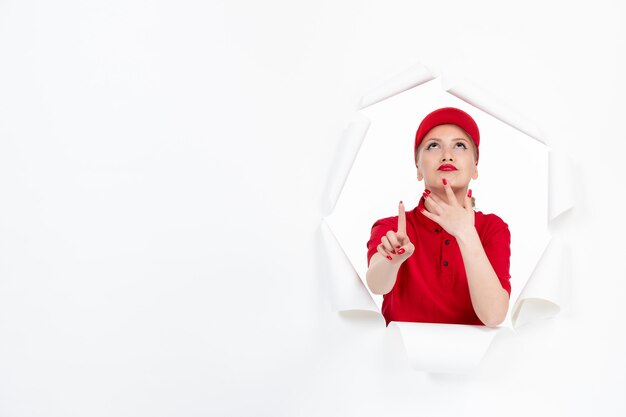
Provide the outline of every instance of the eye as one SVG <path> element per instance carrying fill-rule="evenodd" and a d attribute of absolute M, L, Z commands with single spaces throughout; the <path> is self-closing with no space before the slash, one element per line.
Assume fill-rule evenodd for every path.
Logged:
<path fill-rule="evenodd" d="M 455 146 L 461 145 L 461 146 L 463 149 L 467 149 L 466 145 L 462 142 L 457 142 Z"/>
<path fill-rule="evenodd" d="M 426 149 L 430 149 L 432 147 L 430 146 L 436 145 L 434 146 L 439 145 L 435 142 L 433 142 L 429 144 Z"/>

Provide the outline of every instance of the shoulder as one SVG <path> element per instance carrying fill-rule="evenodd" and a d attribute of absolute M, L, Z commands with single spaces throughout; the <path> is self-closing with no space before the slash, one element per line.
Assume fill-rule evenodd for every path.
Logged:
<path fill-rule="evenodd" d="M 493 213 L 484 213 L 480 211 L 476 211 L 476 217 L 477 221 L 479 219 L 486 224 L 491 225 L 495 225 L 504 226 L 508 228 L 508 224 L 500 217 L 497 215 Z"/>
<path fill-rule="evenodd" d="M 393 217 L 388 217 L 380 219 L 375 221 L 371 229 L 370 236 L 368 243 L 368 248 L 373 251 L 374 246 L 381 242 L 380 241 L 382 237 L 392 230 L 395 231 L 397 230 L 397 221 L 398 217 L 397 216 Z"/>
<path fill-rule="evenodd" d="M 381 227 L 397 227 L 398 221 L 398 216 L 390 216 L 392 217 L 388 217 L 380 219 L 375 221 L 372 227 L 372 231 L 374 228 Z"/>
<path fill-rule="evenodd" d="M 475 224 L 478 232 L 482 235 L 505 234 L 510 235 L 509 226 L 502 218 L 495 214 L 491 213 L 486 214 L 480 211 L 476 211 Z"/>

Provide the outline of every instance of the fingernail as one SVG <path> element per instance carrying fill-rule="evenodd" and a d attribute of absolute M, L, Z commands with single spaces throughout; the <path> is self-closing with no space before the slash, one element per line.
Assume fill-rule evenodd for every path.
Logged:
<path fill-rule="evenodd" d="M 396 254 L 396 251 L 395 250 L 391 250 L 392 255 L 393 254 Z"/>
<path fill-rule="evenodd" d="M 387 256 L 388 261 L 389 260 L 392 260 L 392 257 L 391 256 Z"/>
<path fill-rule="evenodd" d="M 470 199 L 472 195 L 472 191 L 471 188 L 468 192 L 468 197 L 470 197 Z"/>
<path fill-rule="evenodd" d="M 432 192 L 428 189 L 425 189 L 424 193 L 430 194 Z"/>
<path fill-rule="evenodd" d="M 426 198 L 430 195 L 427 193 L 423 193 L 423 197 Z"/>
<path fill-rule="evenodd" d="M 405 249 L 403 248 L 402 248 L 398 250 L 398 254 L 402 255 L 401 254 L 405 253 Z"/>
<path fill-rule="evenodd" d="M 402 247 L 399 245 L 395 247 L 397 248 L 397 249 Z"/>
<path fill-rule="evenodd" d="M 445 178 L 442 178 L 443 184 L 443 185 L 447 185 L 447 182 Z"/>

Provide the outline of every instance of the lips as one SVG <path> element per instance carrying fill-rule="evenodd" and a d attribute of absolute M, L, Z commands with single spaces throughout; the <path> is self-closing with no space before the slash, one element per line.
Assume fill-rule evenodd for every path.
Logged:
<path fill-rule="evenodd" d="M 454 166 L 449 164 L 442 164 L 438 169 L 438 170 L 443 171 L 455 171 L 458 169 Z"/>

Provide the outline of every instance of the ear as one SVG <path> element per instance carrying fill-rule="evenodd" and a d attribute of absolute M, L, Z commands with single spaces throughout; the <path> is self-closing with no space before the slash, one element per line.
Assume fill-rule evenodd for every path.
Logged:
<path fill-rule="evenodd" d="M 476 180 L 478 177 L 478 172 L 477 163 L 474 168 L 474 171 L 472 175 L 472 179 Z"/>
<path fill-rule="evenodd" d="M 424 177 L 418 164 L 419 156 L 419 150 L 417 150 L 414 155 L 415 167 L 416 165 L 417 173 L 417 177 L 418 181 L 422 181 Z"/>

